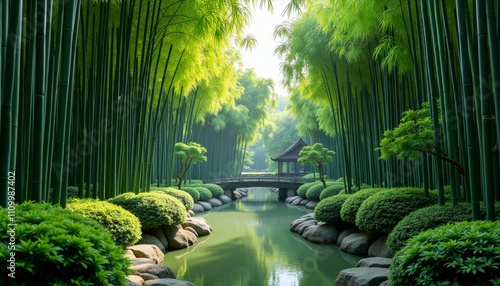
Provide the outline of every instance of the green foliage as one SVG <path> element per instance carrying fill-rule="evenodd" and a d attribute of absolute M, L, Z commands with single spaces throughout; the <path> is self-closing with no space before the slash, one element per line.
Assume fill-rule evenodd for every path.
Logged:
<path fill-rule="evenodd" d="M 194 202 L 197 202 L 200 198 L 200 194 L 196 188 L 187 186 L 183 186 L 185 187 L 182 187 L 182 191 L 183 191 L 189 194 L 192 198 Z"/>
<path fill-rule="evenodd" d="M 214 184 L 203 184 L 203 188 L 204 187 L 208 189 L 209 189 L 212 194 L 212 197 L 218 197 L 224 194 L 224 189 L 218 185 Z"/>
<path fill-rule="evenodd" d="M 5 265 L 0 270 L 0 285 L 125 285 L 128 272 L 129 262 L 124 256 L 124 250 L 113 242 L 111 235 L 98 223 L 93 220 L 59 207 L 48 204 L 37 204 L 30 201 L 16 206 L 15 226 L 15 244 L 8 244 L 11 240 L 10 221 L 7 209 L 0 207 L 0 258 Z M 11 272 L 6 266 L 6 262 L 10 257 L 10 252 L 15 248 L 15 255 L 15 280 L 6 275 Z"/>
<path fill-rule="evenodd" d="M 190 142 L 187 144 L 181 142 L 177 142 L 174 146 L 175 158 L 179 160 L 179 169 L 177 173 L 177 177 L 179 180 L 178 184 L 178 188 L 181 189 L 183 180 L 185 176 L 191 165 L 193 165 L 202 162 L 206 162 L 207 158 L 204 154 L 208 151 L 198 143 L 194 142 Z"/>
<path fill-rule="evenodd" d="M 300 186 L 297 190 L 297 194 L 301 197 L 306 198 L 306 194 L 308 189 L 312 186 L 320 183 L 316 182 L 308 182 L 310 183 L 305 183 Z"/>
<path fill-rule="evenodd" d="M 325 189 L 322 183 L 318 183 L 313 185 L 309 188 L 308 189 L 306 193 L 306 198 L 309 199 L 315 200 L 319 200 L 320 195 L 323 190 Z"/>
<path fill-rule="evenodd" d="M 210 190 L 207 188 L 201 185 L 190 185 L 190 187 L 192 187 L 196 189 L 200 195 L 199 200 L 204 201 L 208 201 L 211 197 L 212 199 L 212 194 Z"/>
<path fill-rule="evenodd" d="M 330 150 L 324 146 L 320 143 L 316 143 L 311 146 L 304 146 L 299 153 L 298 163 L 299 162 L 305 165 L 312 165 L 318 167 L 320 179 L 323 183 L 324 178 L 323 177 L 324 173 L 323 166 L 328 163 L 332 161 L 335 154 L 335 152 Z"/>
<path fill-rule="evenodd" d="M 348 198 L 342 207 L 341 212 L 341 216 L 344 221 L 354 224 L 356 220 L 356 216 L 361 205 L 367 198 L 383 189 L 381 188 L 371 188 L 367 189 L 364 189 L 353 194 Z"/>
<path fill-rule="evenodd" d="M 480 221 L 460 222 L 443 226 L 423 232 L 409 239 L 405 247 L 395 255 L 390 267 L 390 281 L 393 286 L 421 285 L 499 285 L 500 277 L 500 222 Z"/>
<path fill-rule="evenodd" d="M 314 219 L 318 221 L 326 222 L 331 223 L 339 223 L 343 222 L 340 212 L 343 204 L 350 196 L 349 194 L 344 194 L 340 195 L 336 195 L 325 199 L 320 201 L 316 206 L 314 210 Z"/>
<path fill-rule="evenodd" d="M 139 220 L 143 229 L 145 230 L 167 225 L 174 225 L 183 223 L 187 215 L 184 205 L 177 199 L 167 194 L 155 193 L 150 192 L 137 194 L 131 193 L 125 193 L 108 200 L 112 203 L 121 206 L 135 215 Z"/>
<path fill-rule="evenodd" d="M 189 194 L 182 190 L 171 188 L 162 188 L 157 190 L 154 192 L 159 192 L 170 195 L 176 198 L 184 205 L 186 210 L 190 210 L 192 209 L 194 205 L 194 201 L 190 194 Z"/>
<path fill-rule="evenodd" d="M 108 202 L 91 199 L 74 199 L 67 205 L 67 209 L 81 215 L 95 220 L 107 230 L 112 236 L 114 242 L 118 245 L 124 247 L 130 246 L 137 242 L 141 237 L 141 225 L 138 218 L 130 212 L 119 206 Z"/>
<path fill-rule="evenodd" d="M 400 159 L 407 158 L 413 160 L 418 159 L 422 150 L 434 150 L 434 130 L 432 121 L 430 116 L 429 103 L 424 103 L 422 109 L 418 110 L 409 110 L 405 111 L 399 125 L 392 130 L 386 130 L 380 143 L 380 147 L 376 149 L 381 151 L 381 159 L 387 159 L 393 156 L 395 156 Z"/>
<path fill-rule="evenodd" d="M 322 200 L 328 197 L 330 197 L 339 194 L 340 191 L 344 189 L 344 185 L 345 184 L 336 182 L 332 184 L 323 189 L 320 194 L 319 199 Z"/>
<path fill-rule="evenodd" d="M 437 201 L 437 197 L 434 193 L 429 197 L 425 196 L 422 189 L 418 188 L 395 188 L 381 191 L 368 197 L 361 205 L 356 216 L 356 225 L 362 230 L 367 232 L 390 233 L 400 220 L 410 213 L 420 208 L 432 205 Z"/>

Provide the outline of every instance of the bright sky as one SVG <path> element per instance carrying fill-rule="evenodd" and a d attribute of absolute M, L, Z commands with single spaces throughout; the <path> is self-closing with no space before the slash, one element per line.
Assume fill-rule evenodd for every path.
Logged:
<path fill-rule="evenodd" d="M 275 92 L 279 95 L 287 96 L 287 93 L 280 83 L 282 79 L 279 66 L 280 62 L 278 56 L 274 55 L 274 50 L 279 44 L 273 37 L 274 28 L 278 25 L 282 24 L 288 18 L 282 13 L 289 0 L 278 0 L 273 1 L 274 9 L 274 13 L 269 13 L 267 9 L 261 10 L 258 7 L 252 12 L 253 16 L 244 34 L 251 34 L 257 39 L 257 46 L 250 51 L 244 50 L 241 51 L 243 64 L 245 68 L 253 68 L 258 76 L 262 78 L 273 78 L 275 85 Z"/>

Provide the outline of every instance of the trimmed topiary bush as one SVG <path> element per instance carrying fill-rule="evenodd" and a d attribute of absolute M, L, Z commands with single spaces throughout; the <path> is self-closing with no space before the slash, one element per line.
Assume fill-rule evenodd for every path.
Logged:
<path fill-rule="evenodd" d="M 218 185 L 216 184 L 203 184 L 202 186 L 208 189 L 209 189 L 212 194 L 212 197 L 216 198 L 224 194 L 224 189 Z"/>
<path fill-rule="evenodd" d="M 108 202 L 91 199 L 74 199 L 69 202 L 66 208 L 72 211 L 83 216 L 90 218 L 96 221 L 106 229 L 112 236 L 113 240 L 116 244 L 125 248 L 134 244 L 141 238 L 141 225 L 138 218 L 130 212 L 119 206 Z"/>
<path fill-rule="evenodd" d="M 14 227 L 7 225 L 11 223 L 7 209 L 0 207 L 0 258 L 4 263 L 4 267 L 0 267 L 0 285 L 125 285 L 130 263 L 124 256 L 125 251 L 114 243 L 110 234 L 99 224 L 95 221 L 72 212 L 49 204 L 37 204 L 30 201 L 16 206 L 15 227 L 15 232 L 11 232 Z M 15 253 L 15 269 L 14 278 L 7 276 L 11 273 L 10 266 L 11 253 Z"/>
<path fill-rule="evenodd" d="M 200 198 L 200 194 L 195 188 L 191 187 L 183 186 L 181 190 L 187 193 L 192 197 L 194 202 L 197 202 Z"/>
<path fill-rule="evenodd" d="M 131 193 L 125 193 L 113 198 L 109 199 L 109 202 L 120 206 L 134 214 L 139 220 L 143 229 L 145 230 L 167 225 L 175 225 L 183 223 L 186 219 L 187 213 L 183 204 L 177 199 L 167 194 L 155 193 L 150 192 L 137 194 Z"/>
<path fill-rule="evenodd" d="M 320 183 L 316 181 L 317 182 L 311 182 L 302 184 L 297 190 L 297 195 L 298 195 L 303 198 L 306 198 L 306 193 L 309 188 L 314 185 Z"/>
<path fill-rule="evenodd" d="M 306 198 L 308 199 L 315 200 L 319 200 L 320 195 L 321 193 L 324 189 L 324 187 L 322 183 L 318 183 L 311 186 L 310 186 L 306 192 Z"/>
<path fill-rule="evenodd" d="M 203 186 L 199 185 L 195 186 L 191 186 L 193 187 L 199 192 L 200 196 L 199 200 L 204 201 L 208 201 L 211 197 L 212 199 L 212 194 L 210 190 L 207 188 Z"/>
<path fill-rule="evenodd" d="M 390 267 L 390 281 L 393 286 L 420 285 L 500 285 L 500 222 L 477 221 L 473 222 L 460 222 L 443 226 L 423 232 L 416 236 L 409 239 L 405 247 L 395 255 Z"/>
<path fill-rule="evenodd" d="M 419 209 L 409 214 L 400 221 L 390 233 L 386 243 L 388 248 L 392 253 L 396 253 L 398 251 L 406 244 L 407 240 L 423 231 L 451 223 L 472 220 L 472 210 L 469 203 L 463 203 L 454 207 L 450 205 L 435 205 Z"/>
<path fill-rule="evenodd" d="M 342 183 L 333 183 L 322 190 L 320 194 L 319 199 L 322 200 L 328 197 L 330 197 L 339 194 L 340 191 L 344 189 L 344 184 Z"/>
<path fill-rule="evenodd" d="M 372 188 L 368 189 L 364 189 L 351 195 L 346 201 L 343 205 L 340 213 L 343 220 L 350 223 L 355 224 L 356 219 L 356 215 L 361 205 L 367 198 L 376 193 L 382 190 L 382 188 Z"/>
<path fill-rule="evenodd" d="M 340 215 L 340 211 L 344 202 L 351 196 L 347 194 L 337 195 L 325 199 L 319 202 L 316 206 L 314 210 L 314 219 L 318 221 L 326 222 L 331 223 L 339 223 L 343 221 Z"/>
<path fill-rule="evenodd" d="M 190 194 L 187 193 L 181 190 L 169 187 L 167 188 L 162 188 L 155 191 L 153 192 L 158 192 L 170 195 L 176 198 L 181 201 L 182 204 L 184 205 L 186 210 L 190 210 L 192 209 L 194 205 L 194 201 Z"/>
<path fill-rule="evenodd" d="M 384 233 L 386 234 L 390 233 L 400 220 L 410 213 L 420 208 L 432 205 L 438 200 L 436 196 L 433 192 L 428 198 L 423 194 L 423 190 L 419 188 L 395 188 L 384 190 L 376 193 L 366 199 L 361 205 L 356 216 L 356 225 L 362 230 L 368 232 Z"/>

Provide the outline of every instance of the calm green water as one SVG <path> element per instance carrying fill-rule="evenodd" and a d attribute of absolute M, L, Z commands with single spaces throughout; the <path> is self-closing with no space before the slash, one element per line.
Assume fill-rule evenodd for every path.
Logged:
<path fill-rule="evenodd" d="M 307 213 L 304 209 L 288 206 L 283 202 L 278 202 L 276 194 L 272 193 L 269 188 L 252 188 L 247 197 L 235 203 L 224 206 L 207 213 L 202 214 L 212 227 L 214 231 L 211 235 L 200 238 L 195 246 L 189 248 L 166 253 L 164 264 L 172 268 L 179 279 L 190 281 L 199 286 L 289 286 L 298 285 L 309 286 L 333 285 L 338 273 L 343 269 L 353 267 L 360 258 L 340 251 L 336 245 L 321 245 L 310 243 L 295 233 L 289 231 L 290 222 Z"/>

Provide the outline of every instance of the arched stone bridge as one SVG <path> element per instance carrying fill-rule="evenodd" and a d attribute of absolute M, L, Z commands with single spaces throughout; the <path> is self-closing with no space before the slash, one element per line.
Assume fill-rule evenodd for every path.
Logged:
<path fill-rule="evenodd" d="M 256 175 L 254 176 L 245 176 L 230 178 L 225 178 L 209 180 L 204 180 L 204 183 L 216 184 L 220 186 L 224 189 L 226 194 L 230 193 L 232 197 L 233 192 L 232 191 L 238 188 L 261 187 L 270 187 L 279 189 L 279 198 L 287 198 L 287 192 L 290 190 L 296 191 L 299 187 L 301 185 L 308 182 L 313 182 L 315 179 L 307 179 L 300 177 L 287 177 L 268 175 Z"/>

